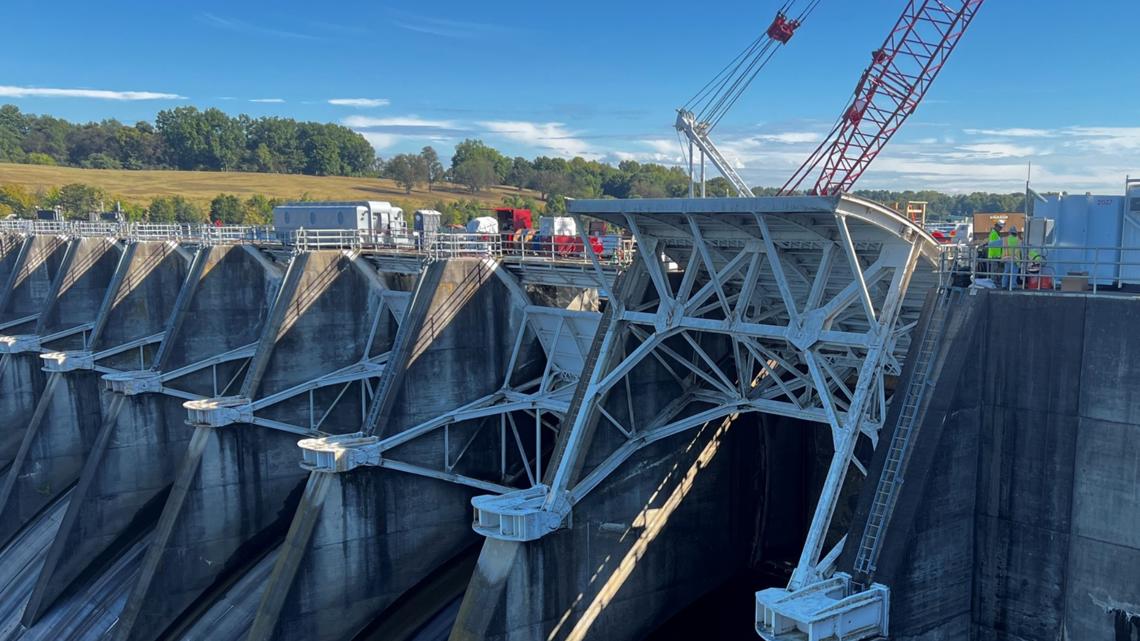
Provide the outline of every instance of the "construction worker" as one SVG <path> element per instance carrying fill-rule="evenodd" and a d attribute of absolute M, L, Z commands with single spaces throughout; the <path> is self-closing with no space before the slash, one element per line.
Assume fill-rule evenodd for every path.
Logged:
<path fill-rule="evenodd" d="M 1018 227 L 1013 226 L 1005 240 L 1001 256 L 1003 265 L 1002 289 L 1012 289 L 1018 287 L 1018 278 L 1020 274 L 1020 267 L 1023 257 Z"/>
<path fill-rule="evenodd" d="M 1004 224 L 1000 221 L 995 221 L 988 238 L 987 249 L 987 254 L 988 264 L 986 268 L 986 276 L 992 279 L 996 279 L 1000 269 L 1003 253 L 1003 239 L 1001 234 Z"/>

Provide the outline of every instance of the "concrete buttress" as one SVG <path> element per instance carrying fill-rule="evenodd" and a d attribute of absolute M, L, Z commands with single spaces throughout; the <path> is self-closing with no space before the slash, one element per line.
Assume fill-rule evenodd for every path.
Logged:
<path fill-rule="evenodd" d="M 173 405 L 157 395 L 129 397 L 118 394 L 104 394 L 108 397 L 98 429 L 86 452 L 63 524 L 52 546 L 24 616 L 25 625 L 32 625 L 86 568 L 111 551 L 135 521 L 144 505 L 156 511 L 156 491 L 149 479 L 154 464 L 170 457 L 130 447 L 140 439 L 154 439 L 163 443 L 184 440 L 158 437 L 172 425 L 184 432 L 181 422 L 170 424 L 161 411 Z M 189 269 L 188 256 L 173 243 L 139 242 L 128 244 L 85 348 L 92 355 L 90 365 L 100 370 L 65 374 L 95 376 L 107 370 L 133 370 L 151 364 Z M 57 426 L 53 426 L 58 440 L 66 435 Z"/>
<path fill-rule="evenodd" d="M 188 402 L 193 428 L 191 440 L 161 514 L 139 578 L 115 631 L 117 640 L 150 641 L 174 626 L 192 625 L 190 618 L 207 608 L 229 584 L 257 565 L 284 537 L 303 490 L 307 473 L 300 468 L 297 441 L 300 436 L 359 431 L 370 381 L 383 367 L 396 328 L 399 292 L 387 289 L 383 277 L 353 254 L 333 251 L 297 254 L 292 259 L 247 364 L 243 366 L 239 382 L 200 402 Z M 217 419 L 213 407 L 235 412 L 232 418 Z"/>
<path fill-rule="evenodd" d="M 53 236 L 28 236 L 4 245 L 5 251 L 0 265 L 4 278 L 0 292 L 0 335 L 14 338 L 27 335 L 34 330 L 39 315 L 48 299 L 68 245 L 64 238 Z M 0 474 L 4 474 L 16 455 L 46 379 L 38 351 L 31 349 L 12 350 L 6 346 L 0 357 Z"/>
<path fill-rule="evenodd" d="M 51 371 L 0 491 L 0 544 L 6 543 L 18 530 L 77 480 L 85 456 L 99 430 L 104 400 L 97 372 L 85 368 L 72 371 Z M 116 273 L 123 268 L 124 248 L 109 238 L 76 238 L 69 241 L 62 267 L 52 286 L 52 293 L 42 310 L 34 330 L 40 351 L 49 352 L 86 349 Z"/>
<path fill-rule="evenodd" d="M 457 483 L 366 465 L 338 473 L 312 472 L 251 630 L 249 641 L 333 641 L 353 638 L 401 597 L 479 540 L 470 529 L 470 499 L 476 490 Z M 509 274 L 501 273 L 497 265 L 477 259 L 457 259 L 429 265 L 420 279 L 403 322 L 376 401 L 377 434 L 390 437 L 496 391 L 504 381 L 516 335 L 521 331 L 526 301 Z M 450 434 L 451 457 L 465 459 L 454 471 L 472 471 L 471 465 L 498 470 L 499 444 L 481 436 L 497 432 L 498 418 L 493 429 L 483 430 L 479 421 L 455 425 Z M 441 467 L 446 438 L 441 431 L 402 446 L 391 453 L 403 463 Z"/>

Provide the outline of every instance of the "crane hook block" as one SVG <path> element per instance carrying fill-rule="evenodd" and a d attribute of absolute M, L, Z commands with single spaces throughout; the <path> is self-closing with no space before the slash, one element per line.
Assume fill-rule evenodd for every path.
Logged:
<path fill-rule="evenodd" d="M 796 20 L 790 20 L 781 12 L 776 15 L 774 20 L 767 30 L 767 34 L 770 38 L 783 44 L 787 44 L 800 26 L 800 22 Z"/>

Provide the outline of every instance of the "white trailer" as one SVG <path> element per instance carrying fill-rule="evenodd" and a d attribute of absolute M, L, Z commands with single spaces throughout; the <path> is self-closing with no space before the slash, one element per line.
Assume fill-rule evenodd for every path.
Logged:
<path fill-rule="evenodd" d="M 381 201 L 358 201 L 354 202 L 307 202 L 291 203 L 274 208 L 274 227 L 281 238 L 291 238 L 299 229 L 314 230 L 353 230 L 371 236 L 388 236 L 395 242 L 406 241 L 408 235 L 407 222 L 402 209 Z"/>

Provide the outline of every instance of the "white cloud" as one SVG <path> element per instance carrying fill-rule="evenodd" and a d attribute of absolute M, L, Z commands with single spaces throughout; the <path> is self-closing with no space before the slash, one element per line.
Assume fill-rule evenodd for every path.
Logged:
<path fill-rule="evenodd" d="M 1106 153 L 1134 152 L 1140 150 L 1140 127 L 1099 127 L 1077 126 L 1064 129 L 1067 135 L 1083 139 L 1082 144 Z"/>
<path fill-rule="evenodd" d="M 324 38 L 309 34 L 267 27 L 217 15 L 207 12 L 197 15 L 199 21 L 215 28 L 245 34 L 297 40 L 320 40 Z"/>
<path fill-rule="evenodd" d="M 252 103 L 275 104 L 281 104 L 287 102 L 283 99 L 279 98 L 261 98 L 257 99 L 252 99 L 248 101 Z"/>
<path fill-rule="evenodd" d="M 389 149 L 402 141 L 402 137 L 396 135 L 362 131 L 364 132 L 359 132 L 377 151 L 381 151 Z"/>
<path fill-rule="evenodd" d="M 1031 146 L 992 142 L 960 145 L 956 151 L 946 152 L 942 155 L 951 158 L 976 159 L 1025 158 L 1042 154 L 1037 148 Z"/>
<path fill-rule="evenodd" d="M 167 100 L 185 100 L 184 96 L 168 93 L 141 91 L 118 91 L 87 89 L 45 88 L 10 86 L 0 85 L 0 97 L 17 98 L 79 98 L 124 101 Z"/>
<path fill-rule="evenodd" d="M 386 99 L 360 98 L 337 98 L 326 101 L 329 105 L 362 108 L 373 108 L 382 107 L 390 105 L 390 100 Z"/>
<path fill-rule="evenodd" d="M 819 143 L 824 138 L 821 134 L 814 132 L 786 132 L 775 134 L 767 134 L 756 136 L 757 140 L 765 142 L 788 144 Z"/>
<path fill-rule="evenodd" d="M 541 123 L 522 121 L 484 121 L 476 124 L 492 133 L 514 141 L 568 158 L 579 156 L 586 158 L 597 158 L 601 155 L 584 141 L 576 137 L 575 133 L 568 130 L 564 124 L 555 122 Z"/>
<path fill-rule="evenodd" d="M 1050 137 L 1056 135 L 1056 131 L 1045 129 L 1021 128 L 1006 128 L 1004 129 L 964 129 L 965 133 L 971 135 L 996 136 L 1002 137 L 1025 138 L 1033 138 Z"/>
<path fill-rule="evenodd" d="M 418 33 L 445 38 L 473 40 L 511 33 L 510 29 L 500 25 L 431 17 L 394 10 L 390 10 L 392 17 L 392 24 L 402 29 Z M 516 29 L 514 36 L 519 35 Z"/>
<path fill-rule="evenodd" d="M 409 127 L 422 128 L 453 129 L 459 128 L 459 124 L 454 121 L 425 119 L 414 116 L 406 116 L 379 118 L 364 116 L 348 116 L 341 121 L 345 126 L 357 128 Z"/>

